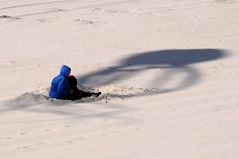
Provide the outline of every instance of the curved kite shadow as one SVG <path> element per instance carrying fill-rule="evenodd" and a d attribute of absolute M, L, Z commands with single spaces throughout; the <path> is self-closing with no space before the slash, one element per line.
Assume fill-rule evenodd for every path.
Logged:
<path fill-rule="evenodd" d="M 97 70 L 93 72 L 86 74 L 82 76 L 78 76 L 78 84 L 90 87 L 98 87 L 108 85 L 134 77 L 139 77 L 141 72 L 153 69 L 159 69 L 164 70 L 161 76 L 163 78 L 167 81 L 173 80 L 175 77 L 175 73 L 184 72 L 186 77 L 178 85 L 173 88 L 163 89 L 153 89 L 153 91 L 149 92 L 126 95 L 108 94 L 109 96 L 123 98 L 129 98 L 133 97 L 164 93 L 173 91 L 177 91 L 185 89 L 194 85 L 201 79 L 201 75 L 199 69 L 191 65 L 204 62 L 220 59 L 228 55 L 225 50 L 217 49 L 176 49 L 174 50 L 164 50 L 145 52 L 133 55 L 123 59 L 120 59 L 117 65 L 105 69 Z M 162 80 L 161 82 L 156 80 L 152 77 L 153 80 L 149 83 L 153 86 L 159 87 L 163 85 Z"/>

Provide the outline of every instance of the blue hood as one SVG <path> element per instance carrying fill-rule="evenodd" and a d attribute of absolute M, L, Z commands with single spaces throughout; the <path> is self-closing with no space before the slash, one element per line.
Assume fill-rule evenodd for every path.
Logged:
<path fill-rule="evenodd" d="M 64 64 L 61 68 L 60 73 L 61 75 L 65 76 L 65 77 L 69 75 L 71 71 L 71 68 L 65 65 Z"/>

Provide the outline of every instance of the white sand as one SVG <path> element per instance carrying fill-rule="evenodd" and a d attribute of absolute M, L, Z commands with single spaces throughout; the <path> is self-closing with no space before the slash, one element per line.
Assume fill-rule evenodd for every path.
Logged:
<path fill-rule="evenodd" d="M 239 153 L 239 25 L 239 0 L 94 0 L 0 0 L 0 125 L 0 159 L 80 159 L 228 159 L 238 159 Z M 57 75 L 62 64 L 66 64 L 72 67 L 72 72 L 79 78 L 79 84 L 87 87 L 101 90 L 104 94 L 98 99 L 88 99 L 84 101 L 73 102 L 65 101 L 51 101 L 46 98 L 48 88 L 53 77 Z"/>

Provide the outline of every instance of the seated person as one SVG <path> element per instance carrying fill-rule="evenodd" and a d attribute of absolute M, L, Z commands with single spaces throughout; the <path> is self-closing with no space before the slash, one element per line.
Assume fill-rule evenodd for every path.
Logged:
<path fill-rule="evenodd" d="M 71 68 L 65 65 L 64 65 L 61 67 L 60 74 L 55 77 L 52 81 L 50 90 L 49 95 L 52 98 L 68 100 L 78 100 L 87 97 L 93 96 L 97 97 L 102 93 L 100 92 L 95 93 L 80 91 L 77 87 L 77 80 L 74 76 L 70 75 L 71 71 Z"/>

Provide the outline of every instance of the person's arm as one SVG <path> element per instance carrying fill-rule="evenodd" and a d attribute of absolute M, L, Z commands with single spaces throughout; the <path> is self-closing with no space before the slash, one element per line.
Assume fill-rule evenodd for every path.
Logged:
<path fill-rule="evenodd" d="M 70 96 L 71 92 L 71 89 L 69 85 L 67 80 L 66 79 L 62 79 L 61 81 L 60 79 L 58 86 L 57 90 L 58 90 L 60 97 L 65 98 L 69 96 Z"/>

